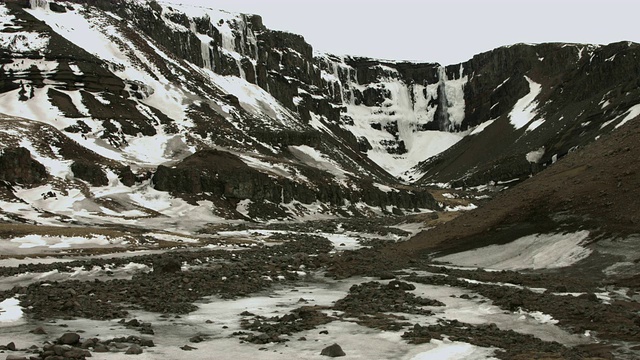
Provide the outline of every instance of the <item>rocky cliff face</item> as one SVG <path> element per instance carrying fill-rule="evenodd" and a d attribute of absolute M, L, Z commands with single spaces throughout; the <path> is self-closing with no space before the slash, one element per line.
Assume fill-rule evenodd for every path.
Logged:
<path fill-rule="evenodd" d="M 198 206 L 205 199 L 214 212 L 223 216 L 247 217 L 249 204 L 281 218 L 311 213 L 312 204 L 323 204 L 322 212 L 347 215 L 372 211 L 391 213 L 439 206 L 418 187 L 435 181 L 467 186 L 524 177 L 639 115 L 637 44 L 624 43 L 599 46 L 565 44 L 515 45 L 480 54 L 464 63 L 445 66 L 316 54 L 301 36 L 267 29 L 260 17 L 186 6 L 170 6 L 155 2 L 84 0 L 57 2 L 34 0 L 7 2 L 0 6 L 0 62 L 0 110 L 16 123 L 26 123 L 26 119 L 51 125 L 60 146 L 48 147 L 33 137 L 25 148 L 46 169 L 56 190 L 83 185 L 83 195 L 116 209 L 145 208 L 144 214 L 155 212 L 137 201 L 151 190 L 167 192 Z M 20 134 L 10 132 L 1 138 L 3 147 L 21 147 Z M 97 188 L 119 188 L 134 195 L 93 199 L 107 193 Z"/>

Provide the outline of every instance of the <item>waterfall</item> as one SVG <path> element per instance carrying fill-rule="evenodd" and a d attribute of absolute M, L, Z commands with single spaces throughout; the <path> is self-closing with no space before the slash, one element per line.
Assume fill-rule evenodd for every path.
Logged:
<path fill-rule="evenodd" d="M 238 58 L 235 59 L 239 70 L 239 77 L 243 79 L 246 79 L 246 75 L 244 70 L 242 66 L 241 60 Z"/>
<path fill-rule="evenodd" d="M 220 32 L 222 40 L 222 45 L 223 49 L 230 51 L 235 52 L 235 39 L 233 35 L 232 34 L 221 31 Z"/>
<path fill-rule="evenodd" d="M 438 106 L 435 115 L 438 125 L 440 131 L 449 131 L 451 125 L 449 117 L 448 108 L 447 94 L 446 87 L 447 76 L 445 67 L 438 67 L 438 77 L 439 81 L 437 93 L 438 95 Z"/>
<path fill-rule="evenodd" d="M 212 62 L 211 59 L 210 46 L 208 42 L 201 39 L 201 51 L 203 62 L 203 67 L 207 69 L 213 70 Z"/>

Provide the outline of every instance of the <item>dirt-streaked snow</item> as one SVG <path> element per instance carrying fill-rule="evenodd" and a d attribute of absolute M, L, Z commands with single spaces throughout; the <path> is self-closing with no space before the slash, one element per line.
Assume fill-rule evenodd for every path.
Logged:
<path fill-rule="evenodd" d="M 474 266 L 493 269 L 507 270 L 557 268 L 569 266 L 589 256 L 593 251 L 583 246 L 589 235 L 589 231 L 580 231 L 575 233 L 537 234 L 526 236 L 509 243 L 501 245 L 494 245 L 437 258 L 436 260 L 462 266 Z"/>

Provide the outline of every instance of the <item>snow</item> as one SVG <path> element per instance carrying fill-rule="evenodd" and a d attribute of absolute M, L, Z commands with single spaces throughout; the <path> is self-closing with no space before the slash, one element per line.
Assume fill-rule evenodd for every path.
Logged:
<path fill-rule="evenodd" d="M 527 127 L 526 131 L 532 131 L 534 130 L 543 124 L 546 121 L 543 119 L 538 119 L 531 122 L 531 124 Z"/>
<path fill-rule="evenodd" d="M 542 158 L 544 155 L 545 151 L 545 147 L 544 146 L 536 150 L 530 152 L 525 155 L 527 161 L 531 163 L 539 163 Z"/>
<path fill-rule="evenodd" d="M 640 115 L 640 104 L 639 104 L 632 107 L 628 110 L 626 114 L 627 114 L 615 127 L 616 129 L 622 126 L 629 121 L 634 119 Z"/>
<path fill-rule="evenodd" d="M 555 319 L 550 315 L 543 313 L 539 311 L 527 312 L 521 309 L 518 309 L 517 313 L 523 315 L 518 319 L 525 321 L 529 319 L 533 319 L 542 324 L 556 324 L 560 322 Z"/>
<path fill-rule="evenodd" d="M 510 122 L 516 129 L 520 129 L 526 125 L 537 116 L 536 109 L 538 103 L 535 99 L 540 93 L 542 88 L 541 85 L 536 83 L 526 76 L 525 77 L 529 85 L 530 92 L 526 95 L 517 101 L 509 115 Z"/>
<path fill-rule="evenodd" d="M 380 190 L 386 193 L 393 192 L 393 191 L 397 191 L 397 189 L 392 188 L 386 185 L 381 184 L 377 183 L 374 182 L 373 185 Z"/>
<path fill-rule="evenodd" d="M 448 212 L 467 211 L 473 210 L 477 208 L 477 207 L 475 204 L 471 203 L 467 205 L 458 205 L 451 207 L 452 206 L 447 206 L 444 210 Z"/>
<path fill-rule="evenodd" d="M 470 360 L 479 359 L 485 359 L 492 360 L 497 358 L 490 356 L 494 353 L 493 349 L 482 348 L 471 344 L 454 341 L 443 341 L 433 339 L 430 343 L 436 346 L 435 348 L 419 354 L 410 359 L 413 360 L 449 360 L 466 359 Z"/>
<path fill-rule="evenodd" d="M 195 152 L 195 147 L 186 144 L 182 135 L 165 134 L 162 129 L 161 132 L 152 137 L 139 135 L 135 137 L 127 137 L 128 145 L 122 149 L 126 152 L 125 157 L 133 161 L 138 161 L 144 164 L 157 165 L 176 162 L 181 159 L 187 157 Z"/>
<path fill-rule="evenodd" d="M 449 80 L 444 74 L 441 78 L 442 84 L 407 84 L 399 78 L 396 70 L 388 66 L 382 66 L 379 77 L 374 84 L 357 84 L 352 76 L 348 76 L 345 84 L 340 83 L 342 91 L 340 98 L 345 99 L 346 115 L 353 119 L 353 124 L 345 124 L 341 126 L 358 137 L 366 139 L 373 148 L 366 153 L 369 158 L 395 177 L 409 176 L 408 171 L 420 162 L 440 153 L 459 141 L 465 134 L 434 131 L 420 131 L 423 125 L 433 122 L 437 106 L 433 106 L 433 100 L 438 97 L 438 87 L 443 84 L 447 98 L 447 109 L 453 129 L 459 126 L 464 118 L 464 86 L 468 80 L 466 76 Z M 355 103 L 354 91 L 363 92 L 369 88 L 386 94 L 382 105 L 367 106 Z M 331 82 L 338 81 L 338 68 L 351 74 L 356 71 L 347 65 L 344 59 L 335 59 L 324 56 L 328 68 L 334 72 L 323 72 L 324 80 Z M 388 148 L 401 141 L 408 152 L 400 155 L 389 153 Z M 391 134 L 384 128 L 389 126 L 398 128 L 397 134 Z M 378 131 L 374 126 L 383 128 Z"/>
<path fill-rule="evenodd" d="M 35 283 L 47 281 L 49 282 L 70 280 L 71 279 L 81 281 L 93 281 L 97 279 L 103 280 L 124 279 L 130 279 L 134 274 L 152 271 L 149 266 L 142 264 L 131 262 L 123 266 L 116 267 L 112 264 L 107 264 L 103 266 L 94 266 L 90 269 L 86 270 L 82 267 L 75 267 L 69 272 L 62 272 L 55 270 L 41 273 L 35 272 L 26 272 L 12 276 L 4 277 L 0 277 L 0 291 L 6 291 L 11 289 L 16 286 L 26 286 Z M 56 259 L 60 262 L 65 262 L 65 259 Z"/>
<path fill-rule="evenodd" d="M 485 247 L 437 258 L 437 261 L 449 262 L 456 265 L 465 266 L 473 266 L 501 270 L 539 269 L 558 268 L 569 266 L 589 256 L 592 251 L 584 246 L 584 242 L 589 238 L 589 231 L 580 231 L 575 233 L 535 234 L 523 237 L 509 243 L 501 245 L 492 245 Z"/>
<path fill-rule="evenodd" d="M 234 95 L 238 100 L 242 108 L 247 111 L 258 116 L 258 118 L 265 117 L 272 120 L 275 120 L 277 124 L 285 125 L 290 127 L 294 126 L 297 122 L 294 115 L 274 98 L 266 91 L 258 86 L 238 77 L 232 76 L 224 76 L 216 74 L 211 71 L 205 71 L 213 80 L 213 84 L 221 89 L 223 92 Z"/>
<path fill-rule="evenodd" d="M 47 247 L 51 249 L 86 247 L 104 246 L 117 244 L 121 244 L 124 242 L 124 238 L 110 238 L 103 235 L 92 235 L 87 237 L 75 236 L 59 236 L 37 235 L 33 234 L 11 239 L 10 242 L 20 244 L 19 249 L 28 249 L 38 247 Z"/>
<path fill-rule="evenodd" d="M 410 169 L 429 158 L 439 154 L 459 142 L 465 135 L 461 133 L 455 133 L 436 131 L 421 131 L 413 134 L 412 146 L 407 148 L 408 153 L 402 155 L 392 154 L 383 149 L 371 150 L 367 153 L 368 157 L 392 175 L 398 177 L 409 176 L 412 172 Z"/>
<path fill-rule="evenodd" d="M 68 177 L 73 177 L 73 175 L 70 168 L 72 161 L 70 160 L 63 161 L 63 160 L 54 159 L 40 155 L 38 150 L 36 150 L 29 139 L 23 138 L 20 142 L 19 146 L 23 147 L 30 151 L 31 157 L 45 166 L 47 172 L 53 176 L 64 179 Z"/>
<path fill-rule="evenodd" d="M 486 129 L 488 127 L 495 122 L 496 119 L 492 119 L 484 122 L 475 127 L 470 133 L 469 135 L 476 135 L 480 133 Z"/>
<path fill-rule="evenodd" d="M 46 49 L 49 43 L 49 37 L 45 34 L 25 32 L 0 32 L 0 48 L 6 49 L 12 53 L 19 53 L 19 54 L 31 52 L 41 52 Z"/>
<path fill-rule="evenodd" d="M 289 150 L 297 159 L 310 166 L 329 172 L 337 178 L 343 180 L 348 178 L 348 175 L 353 176 L 353 174 L 344 170 L 341 166 L 318 150 L 307 145 L 301 145 L 297 146 L 289 146 Z"/>
<path fill-rule="evenodd" d="M 21 319 L 23 315 L 22 309 L 19 305 L 19 300 L 15 298 L 8 298 L 1 302 L 0 303 L 0 323 L 12 323 L 17 321 Z"/>

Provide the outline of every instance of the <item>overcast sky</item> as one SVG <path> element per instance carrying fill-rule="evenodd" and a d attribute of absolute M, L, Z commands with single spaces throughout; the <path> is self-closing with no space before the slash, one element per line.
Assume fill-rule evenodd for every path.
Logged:
<path fill-rule="evenodd" d="M 342 55 L 346 54 L 396 60 L 415 60 L 429 62 L 438 62 L 444 65 L 453 64 L 468 60 L 475 54 L 501 46 L 517 43 L 570 42 L 604 44 L 617 41 L 627 40 L 640 42 L 640 0 L 535 0 L 442 0 L 438 1 L 424 0 L 177 0 L 158 0 L 164 2 L 200 5 L 236 12 L 255 13 L 261 15 L 266 26 L 272 29 L 283 30 L 303 35 L 316 51 Z"/>

